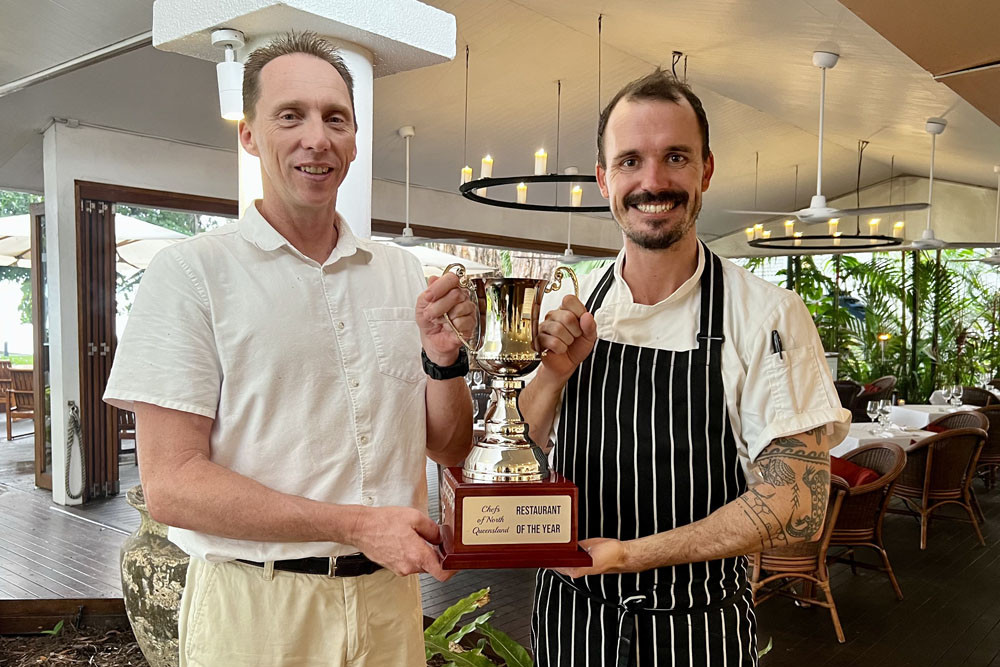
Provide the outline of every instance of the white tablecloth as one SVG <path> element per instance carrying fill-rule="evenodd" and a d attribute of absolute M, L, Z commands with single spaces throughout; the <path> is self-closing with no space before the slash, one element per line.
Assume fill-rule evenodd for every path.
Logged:
<path fill-rule="evenodd" d="M 913 444 L 933 434 L 932 432 L 920 430 L 910 430 L 904 431 L 892 428 L 890 436 L 880 435 L 882 429 L 878 424 L 870 423 L 857 423 L 851 425 L 848 436 L 838 445 L 829 451 L 831 455 L 841 457 L 858 448 L 874 442 L 894 442 L 902 446 L 904 450 L 908 450 Z"/>
<path fill-rule="evenodd" d="M 917 428 L 921 428 L 941 416 L 957 411 L 974 409 L 974 405 L 958 408 L 947 405 L 930 405 L 906 404 L 901 406 L 893 406 L 890 415 L 890 419 L 893 423 L 903 426 Z"/>

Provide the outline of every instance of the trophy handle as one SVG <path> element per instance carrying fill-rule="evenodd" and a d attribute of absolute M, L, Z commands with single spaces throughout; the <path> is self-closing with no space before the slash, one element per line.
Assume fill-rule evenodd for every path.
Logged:
<path fill-rule="evenodd" d="M 459 277 L 459 286 L 469 291 L 475 304 L 478 299 L 475 289 L 468 277 L 466 269 L 461 263 L 452 263 L 445 267 L 441 275 L 453 272 Z M 448 325 L 466 349 L 469 352 L 474 354 L 476 350 L 473 346 L 454 325 L 446 312 L 443 317 Z M 478 332 L 479 324 L 479 307 L 475 308 L 477 323 L 476 329 Z"/>
<path fill-rule="evenodd" d="M 561 289 L 562 278 L 564 274 L 570 277 L 574 286 L 574 295 L 579 299 L 579 286 L 578 279 L 575 273 L 570 267 L 564 266 L 560 266 L 553 270 L 552 279 L 543 290 L 543 294 Z M 548 354 L 549 350 L 541 350 L 540 356 L 544 357 Z"/>
<path fill-rule="evenodd" d="M 579 299 L 579 288 L 578 279 L 575 273 L 570 267 L 564 266 L 558 266 L 553 272 L 552 279 L 544 289 L 544 293 L 555 291 L 560 289 L 563 275 L 568 275 L 571 279 L 573 283 L 575 296 Z"/>

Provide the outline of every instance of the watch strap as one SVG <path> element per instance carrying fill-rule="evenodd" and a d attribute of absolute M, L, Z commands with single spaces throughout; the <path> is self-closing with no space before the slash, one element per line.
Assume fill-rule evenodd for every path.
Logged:
<path fill-rule="evenodd" d="M 463 345 L 459 350 L 458 356 L 455 362 L 448 366 L 440 366 L 429 359 L 424 350 L 421 351 L 421 355 L 424 372 L 431 378 L 437 380 L 447 380 L 465 376 L 469 371 L 469 365 L 468 356 L 466 350 Z"/>

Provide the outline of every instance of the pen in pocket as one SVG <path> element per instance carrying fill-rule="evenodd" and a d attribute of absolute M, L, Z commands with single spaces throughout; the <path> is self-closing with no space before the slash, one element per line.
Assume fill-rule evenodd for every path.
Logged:
<path fill-rule="evenodd" d="M 780 336 L 777 330 L 772 330 L 771 335 L 771 341 L 772 349 L 773 353 L 777 353 L 783 361 L 783 348 Z"/>

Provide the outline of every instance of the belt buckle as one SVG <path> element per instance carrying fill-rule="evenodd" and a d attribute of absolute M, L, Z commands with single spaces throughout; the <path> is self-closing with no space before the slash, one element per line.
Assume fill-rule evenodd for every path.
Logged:
<path fill-rule="evenodd" d="M 329 557 L 328 575 L 327 573 L 328 578 L 334 578 L 336 575 L 336 570 L 338 557 Z"/>

